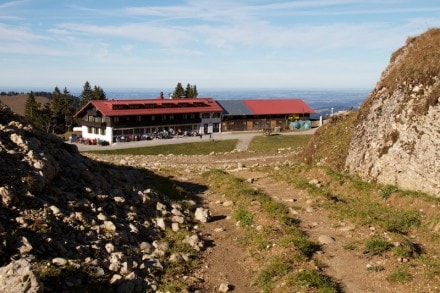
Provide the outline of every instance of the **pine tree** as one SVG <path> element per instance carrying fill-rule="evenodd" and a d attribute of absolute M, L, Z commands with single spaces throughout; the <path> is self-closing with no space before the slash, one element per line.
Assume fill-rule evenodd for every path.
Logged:
<path fill-rule="evenodd" d="M 182 84 L 179 81 L 173 93 L 172 98 L 175 99 L 179 99 L 186 96 L 185 91 L 183 88 Z"/>
<path fill-rule="evenodd" d="M 88 81 L 86 81 L 83 87 L 83 90 L 80 96 L 80 106 L 84 106 L 85 104 L 94 99 L 94 93 Z"/>
<path fill-rule="evenodd" d="M 54 116 L 51 106 L 49 103 L 45 103 L 41 110 L 40 108 L 37 113 L 39 113 L 35 120 L 35 122 L 39 127 L 43 128 L 46 132 L 50 132 L 54 133 L 55 132 L 55 128 L 57 125 L 57 121 L 56 116 Z"/>
<path fill-rule="evenodd" d="M 92 99 L 97 100 L 106 100 L 106 95 L 104 91 L 101 87 L 95 85 L 94 88 L 93 92 L 94 98 Z"/>
<path fill-rule="evenodd" d="M 39 115 L 38 110 L 40 106 L 37 102 L 35 98 L 34 93 L 31 91 L 28 95 L 25 106 L 25 116 L 29 121 L 34 122 L 36 121 L 36 119 L 38 116 Z"/>
<path fill-rule="evenodd" d="M 198 92 L 195 84 L 193 87 L 193 97 L 191 98 L 197 98 L 198 96 Z"/>
<path fill-rule="evenodd" d="M 62 98 L 64 106 L 64 131 L 68 131 L 71 126 L 72 126 L 73 120 L 73 116 L 75 112 L 75 109 L 73 97 L 70 94 L 66 87 L 65 87 L 63 91 Z"/>
<path fill-rule="evenodd" d="M 186 98 L 192 99 L 197 98 L 198 93 L 197 92 L 196 86 L 191 86 L 188 82 L 185 93 Z"/>
<path fill-rule="evenodd" d="M 43 114 L 46 115 L 50 114 L 50 117 L 46 117 L 46 119 L 51 121 L 52 127 L 51 126 L 52 132 L 59 133 L 65 132 L 64 131 L 64 117 L 65 107 L 62 95 L 58 87 L 55 87 L 55 88 L 52 94 L 51 104 L 50 111 L 44 111 Z"/>

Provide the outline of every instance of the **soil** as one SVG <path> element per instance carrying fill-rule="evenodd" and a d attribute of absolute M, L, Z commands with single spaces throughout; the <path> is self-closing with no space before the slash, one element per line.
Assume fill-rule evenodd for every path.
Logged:
<path fill-rule="evenodd" d="M 146 156 L 141 160 L 149 162 L 146 167 L 158 172 L 173 170 L 173 179 L 197 185 L 204 184 L 201 173 L 208 168 L 221 168 L 225 166 L 244 166 L 244 168 L 228 169 L 234 175 L 252 182 L 255 187 L 261 189 L 269 196 L 296 210 L 301 229 L 316 243 L 320 243 L 320 237 L 325 236 L 334 242 L 321 245 L 321 250 L 314 255 L 311 261 L 325 268 L 325 274 L 337 281 L 343 292 L 438 292 L 438 287 L 413 281 L 410 286 L 404 283 L 393 283 L 388 281 L 387 277 L 392 269 L 400 265 L 396 257 L 390 257 L 366 254 L 362 252 L 362 246 L 374 231 L 374 227 L 359 227 L 349 223 L 332 218 L 327 210 L 304 190 L 297 189 L 264 173 L 245 167 L 257 164 L 276 164 L 293 159 L 293 153 L 285 152 L 269 155 L 256 154 L 245 151 L 221 156 L 194 156 L 189 160 L 187 156 Z M 230 218 L 234 206 L 225 206 L 226 197 L 222 194 L 217 194 L 209 189 L 196 194 L 201 200 L 203 205 L 209 208 L 213 216 L 211 221 L 199 225 L 199 230 L 207 244 L 207 248 L 203 251 L 201 265 L 193 275 L 203 281 L 203 292 L 218 292 L 220 284 L 227 284 L 231 292 L 260 292 L 253 284 L 260 265 L 247 248 L 239 241 L 245 232 Z M 115 160 L 114 156 L 90 155 L 101 160 Z M 382 271 L 372 271 L 367 267 L 382 267 Z M 348 246 L 357 246 L 359 249 L 347 249 Z M 244 143 L 240 147 L 245 148 Z"/>

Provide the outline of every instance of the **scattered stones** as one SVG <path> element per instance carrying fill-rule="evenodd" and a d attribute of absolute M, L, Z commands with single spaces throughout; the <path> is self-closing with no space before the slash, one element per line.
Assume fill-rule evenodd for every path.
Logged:
<path fill-rule="evenodd" d="M 183 239 L 183 243 L 186 243 L 190 245 L 194 250 L 199 251 L 203 248 L 204 244 L 202 243 L 204 242 L 199 239 L 198 235 L 195 234 L 191 236 L 186 236 L 184 240 Z"/>

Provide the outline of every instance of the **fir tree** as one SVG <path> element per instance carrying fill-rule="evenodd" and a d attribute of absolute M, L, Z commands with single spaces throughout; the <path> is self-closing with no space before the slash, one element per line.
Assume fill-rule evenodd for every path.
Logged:
<path fill-rule="evenodd" d="M 101 87 L 95 85 L 94 87 L 93 94 L 94 98 L 92 99 L 97 100 L 106 100 L 106 95 L 104 91 Z"/>
<path fill-rule="evenodd" d="M 196 85 L 192 86 L 188 83 L 186 88 L 185 93 L 186 98 L 192 99 L 197 98 L 198 93 L 197 92 Z"/>
<path fill-rule="evenodd" d="M 57 125 L 57 121 L 56 116 L 54 116 L 50 103 L 45 103 L 42 109 L 37 110 L 39 114 L 36 118 L 35 122 L 39 127 L 43 128 L 46 132 L 50 133 L 50 132 L 54 133 L 55 132 L 55 128 Z"/>
<path fill-rule="evenodd" d="M 70 94 L 66 87 L 65 87 L 63 91 L 62 98 L 64 106 L 64 131 L 68 131 L 71 126 L 72 126 L 73 120 L 73 116 L 75 112 L 74 97 L 70 95 Z"/>
<path fill-rule="evenodd" d="M 83 87 L 83 90 L 80 96 L 80 106 L 82 106 L 94 99 L 94 93 L 88 81 L 86 81 Z"/>
<path fill-rule="evenodd" d="M 25 106 L 25 116 L 29 121 L 34 122 L 36 121 L 39 114 L 38 111 L 40 106 L 38 102 L 36 101 L 34 93 L 31 91 L 28 95 Z"/>
<path fill-rule="evenodd" d="M 185 91 L 181 83 L 179 81 L 173 93 L 172 98 L 175 99 L 179 99 L 186 96 Z"/>

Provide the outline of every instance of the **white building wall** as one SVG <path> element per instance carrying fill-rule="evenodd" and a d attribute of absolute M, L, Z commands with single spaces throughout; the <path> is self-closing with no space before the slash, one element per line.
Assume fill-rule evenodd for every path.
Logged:
<path fill-rule="evenodd" d="M 87 126 L 83 126 L 81 127 L 82 131 L 81 130 L 83 139 L 88 139 L 92 140 L 94 139 L 102 141 L 106 141 L 110 143 L 112 143 L 112 139 L 113 135 L 112 131 L 112 127 L 106 127 L 106 129 L 105 134 L 102 134 L 102 130 L 100 128 L 99 130 L 99 134 L 91 133 L 88 132 L 88 128 Z"/>
<path fill-rule="evenodd" d="M 221 118 L 202 118 L 201 120 L 201 124 L 199 129 L 199 133 L 204 133 L 204 125 L 207 124 L 208 126 L 207 134 L 208 133 L 213 133 L 213 125 L 214 123 L 218 123 L 219 125 L 219 132 L 221 132 Z"/>

